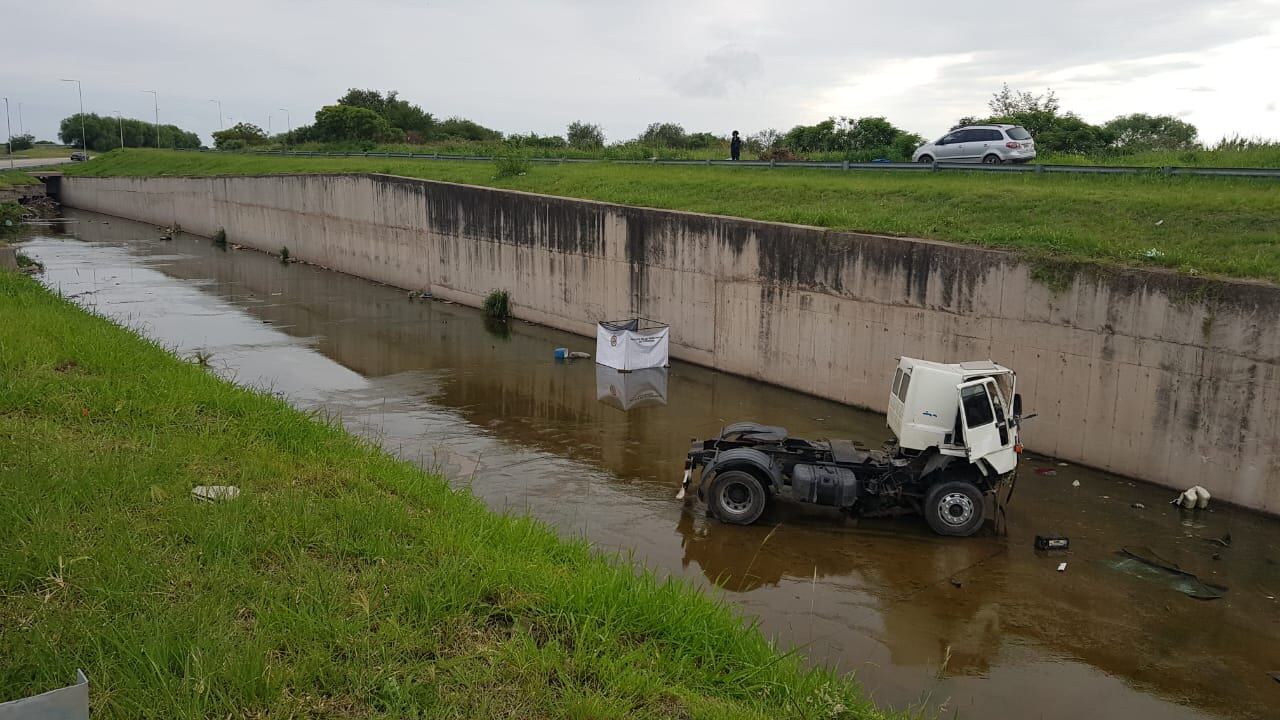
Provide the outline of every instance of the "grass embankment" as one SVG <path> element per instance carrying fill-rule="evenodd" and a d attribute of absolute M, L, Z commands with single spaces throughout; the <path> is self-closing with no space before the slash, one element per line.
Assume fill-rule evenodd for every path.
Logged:
<path fill-rule="evenodd" d="M 257 717 L 691 717 L 696 718 L 877 717 L 850 682 L 801 667 L 795 656 L 781 656 L 725 608 L 679 582 L 664 582 L 593 554 L 584 542 L 564 541 L 534 519 L 494 515 L 471 496 L 271 397 L 236 387 L 10 272 L 0 276 L 0 531 L 0 701 L 63 686 L 80 666 L 90 676 L 94 718 Z M 188 495 L 199 484 L 236 484 L 243 494 L 233 501 L 202 505 Z"/>
<path fill-rule="evenodd" d="M 202 175 L 324 172 L 380 172 L 653 207 L 693 211 L 867 232 L 921 237 L 1016 250 L 1035 257 L 1173 268 L 1188 272 L 1280 281 L 1280 183 L 1273 180 L 1147 176 L 1077 176 L 1020 174 L 853 172 L 789 169 L 615 165 L 533 165 L 526 175 L 498 179 L 491 163 L 367 158 L 312 158 L 133 150 L 114 152 L 65 172 L 80 175 Z"/>
<path fill-rule="evenodd" d="M 0 170 L 0 190 L 11 189 L 20 185 L 33 185 L 41 183 L 38 179 L 21 170 Z"/>

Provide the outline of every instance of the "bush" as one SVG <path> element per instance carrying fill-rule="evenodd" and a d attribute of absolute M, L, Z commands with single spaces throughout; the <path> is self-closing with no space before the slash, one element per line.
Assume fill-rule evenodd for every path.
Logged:
<path fill-rule="evenodd" d="M 509 149 L 495 157 L 496 178 L 504 178 L 524 175 L 529 171 L 530 161 L 527 155 L 513 149 Z"/>
<path fill-rule="evenodd" d="M 10 137 L 9 142 L 12 150 L 15 152 L 31 149 L 35 143 L 34 136 L 30 134 L 23 134 Z"/>
<path fill-rule="evenodd" d="M 215 233 L 212 239 L 214 244 L 218 246 L 225 246 L 227 242 L 227 234 L 223 228 L 219 228 Z"/>
<path fill-rule="evenodd" d="M 486 297 L 484 302 L 483 309 L 486 317 L 495 320 L 505 321 L 511 317 L 510 299 L 508 291 L 504 290 L 496 290 L 489 293 Z"/>

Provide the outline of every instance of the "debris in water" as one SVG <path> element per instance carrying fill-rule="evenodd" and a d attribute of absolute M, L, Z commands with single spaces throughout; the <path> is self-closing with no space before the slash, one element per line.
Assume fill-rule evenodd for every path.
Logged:
<path fill-rule="evenodd" d="M 952 586 L 959 588 L 963 586 L 962 582 L 954 578 L 950 578 L 949 580 Z"/>
<path fill-rule="evenodd" d="M 214 486 L 197 486 L 192 489 L 192 496 L 199 500 L 211 501 L 224 500 L 231 500 L 237 498 L 240 492 L 239 488 L 235 486 L 226 486 L 216 485 Z"/>
<path fill-rule="evenodd" d="M 563 360 L 567 358 L 569 352 L 566 348 L 560 347 L 562 348 L 555 348 L 553 351 L 553 355 L 555 359 L 559 360 Z"/>
<path fill-rule="evenodd" d="M 1073 480 L 1072 486 L 1075 487 L 1080 487 L 1080 484 L 1079 480 Z"/>
<path fill-rule="evenodd" d="M 1201 486 L 1197 485 L 1187 489 L 1170 503 L 1186 509 L 1203 509 L 1207 507 L 1211 498 L 1210 492 Z"/>
<path fill-rule="evenodd" d="M 1174 589 L 1196 599 L 1211 600 L 1223 598 L 1228 590 L 1227 587 L 1206 582 L 1194 574 L 1181 569 L 1178 565 L 1162 558 L 1148 547 L 1123 547 L 1118 553 L 1119 559 L 1111 564 L 1112 568 L 1143 579 L 1154 580 L 1167 584 Z"/>
<path fill-rule="evenodd" d="M 1051 468 L 1043 467 L 1034 469 L 1036 473 L 1043 476 L 1057 476 L 1057 471 Z"/>
<path fill-rule="evenodd" d="M 1275 681 L 1280 682 L 1280 671 L 1272 671 L 1267 674 Z"/>
<path fill-rule="evenodd" d="M 1056 464 L 1060 467 L 1065 467 L 1069 466 L 1068 463 L 1064 462 L 1059 462 Z"/>
<path fill-rule="evenodd" d="M 1036 550 L 1065 550 L 1069 549 L 1069 538 L 1059 535 L 1036 535 L 1034 543 Z"/>
<path fill-rule="evenodd" d="M 1132 504 L 1131 503 L 1131 507 L 1135 509 L 1145 509 L 1146 506 L 1142 503 L 1140 502 L 1136 502 Z"/>
<path fill-rule="evenodd" d="M 570 359 L 588 359 L 592 356 L 588 353 L 580 351 L 572 351 L 567 354 Z"/>
<path fill-rule="evenodd" d="M 1058 565 L 1057 570 L 1059 572 L 1065 572 L 1065 571 L 1067 567 L 1067 563 L 1066 562 L 1062 562 Z"/>
<path fill-rule="evenodd" d="M 1232 544 L 1232 538 L 1230 532 L 1220 537 L 1215 538 L 1211 537 L 1205 537 L 1201 536 L 1200 539 L 1207 542 L 1214 543 L 1229 548 Z"/>

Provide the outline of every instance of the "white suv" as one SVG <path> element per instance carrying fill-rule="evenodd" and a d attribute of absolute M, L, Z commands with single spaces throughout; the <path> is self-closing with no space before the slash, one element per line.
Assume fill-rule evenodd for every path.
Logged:
<path fill-rule="evenodd" d="M 923 163 L 944 162 L 966 162 L 990 164 L 1000 164 L 1005 162 L 1024 163 L 1036 158 L 1035 144 L 1029 133 L 1020 126 L 1001 124 L 966 126 L 954 129 L 937 141 L 924 144 L 913 153 L 913 161 Z"/>

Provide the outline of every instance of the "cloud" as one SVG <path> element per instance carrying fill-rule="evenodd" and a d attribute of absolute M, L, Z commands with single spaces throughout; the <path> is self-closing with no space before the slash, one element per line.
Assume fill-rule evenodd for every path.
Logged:
<path fill-rule="evenodd" d="M 756 53 L 735 45 L 727 45 L 707 55 L 693 67 L 678 75 L 671 84 L 680 96 L 694 98 L 718 98 L 726 96 L 730 90 L 744 88 L 762 73 L 763 65 L 762 58 Z"/>

